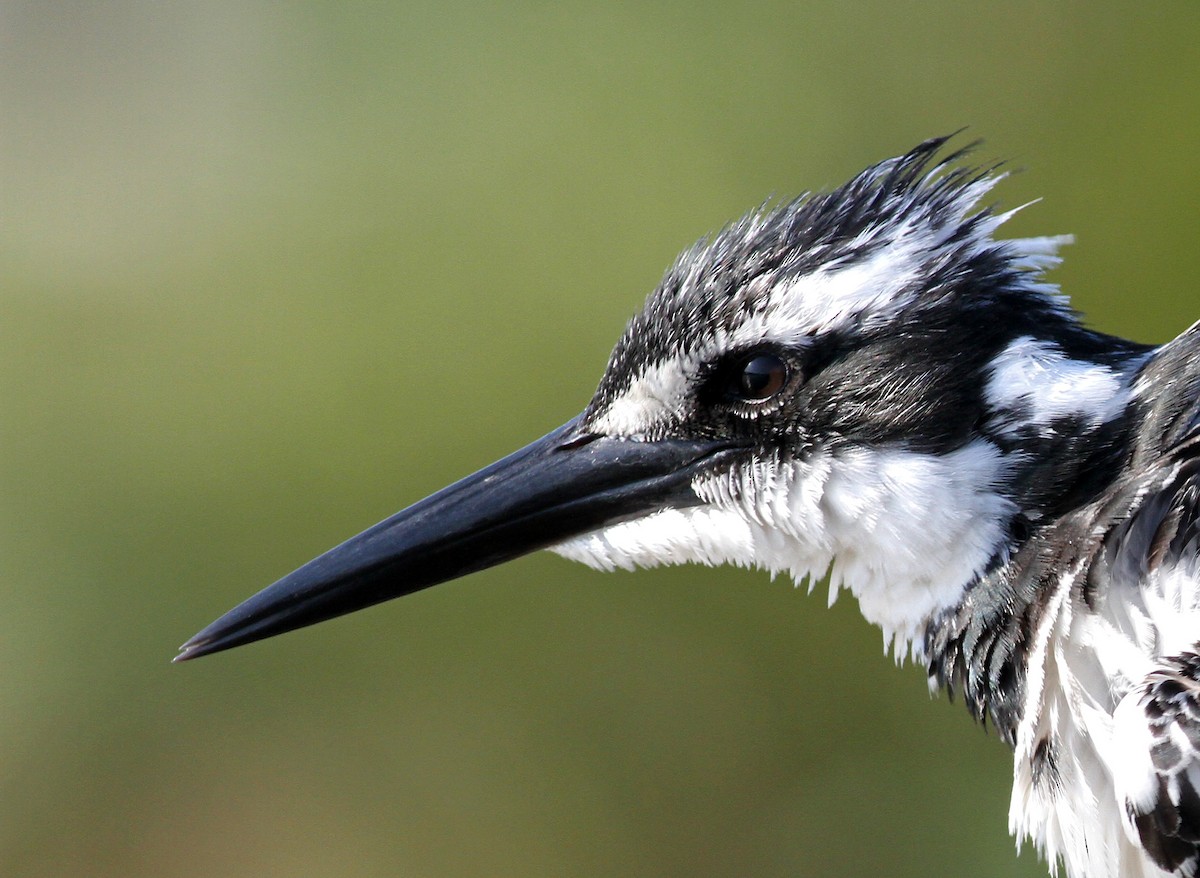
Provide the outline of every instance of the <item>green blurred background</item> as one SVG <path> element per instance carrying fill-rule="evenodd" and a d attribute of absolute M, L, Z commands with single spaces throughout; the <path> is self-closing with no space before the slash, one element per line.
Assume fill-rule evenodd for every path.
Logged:
<path fill-rule="evenodd" d="M 679 249 L 764 199 L 837 184 L 867 164 L 964 125 L 988 142 L 978 155 L 1024 168 L 998 191 L 1006 206 L 1045 197 L 1011 223 L 1008 234 L 1076 233 L 1058 280 L 1098 326 L 1151 342 L 1168 339 L 1196 318 L 1198 8 L 1193 2 L 1119 8 L 1077 3 L 662 3 L 8 3 L 0 7 L 0 499 L 0 874 L 28 876 L 1043 876 L 1031 850 L 1016 856 L 1006 826 L 1011 757 L 956 704 L 928 697 L 920 669 L 894 666 L 854 608 L 748 571 L 683 569 L 603 576 L 545 554 L 332 623 L 182 667 L 168 664 L 177 644 L 242 598 L 364 526 L 556 426 L 584 405 L 621 328 Z"/>

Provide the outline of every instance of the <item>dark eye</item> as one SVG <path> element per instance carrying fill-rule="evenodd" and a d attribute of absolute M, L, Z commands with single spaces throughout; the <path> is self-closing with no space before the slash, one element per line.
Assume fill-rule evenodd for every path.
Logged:
<path fill-rule="evenodd" d="M 773 354 L 761 353 L 750 357 L 743 362 L 733 389 L 736 396 L 746 401 L 761 401 L 769 399 L 781 391 L 786 383 L 788 376 L 788 365 L 779 357 Z"/>

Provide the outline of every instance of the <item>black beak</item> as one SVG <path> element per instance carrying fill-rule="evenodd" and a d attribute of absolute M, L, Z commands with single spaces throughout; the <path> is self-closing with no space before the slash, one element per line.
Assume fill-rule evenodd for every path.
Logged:
<path fill-rule="evenodd" d="M 727 442 L 670 439 L 647 441 L 601 436 L 580 430 L 577 418 L 528 446 L 392 516 L 324 554 L 243 602 L 185 643 L 175 661 L 191 659 L 310 625 L 478 571 L 598 528 L 667 507 L 682 508 L 700 503 L 690 485 L 696 475 L 718 464 L 735 449 Z"/>

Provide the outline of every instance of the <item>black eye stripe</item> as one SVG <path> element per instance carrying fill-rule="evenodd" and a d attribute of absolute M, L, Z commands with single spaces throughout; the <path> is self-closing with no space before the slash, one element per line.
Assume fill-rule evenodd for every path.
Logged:
<path fill-rule="evenodd" d="M 794 352 L 761 347 L 730 351 L 704 368 L 697 392 L 697 401 L 701 406 L 732 410 L 742 416 L 756 415 L 777 408 L 777 400 L 797 384 L 800 368 Z"/>

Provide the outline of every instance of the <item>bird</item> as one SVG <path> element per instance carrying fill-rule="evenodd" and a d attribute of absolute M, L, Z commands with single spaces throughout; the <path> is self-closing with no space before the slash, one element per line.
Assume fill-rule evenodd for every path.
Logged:
<path fill-rule="evenodd" d="M 583 413 L 536 441 L 356 535 L 243 602 L 185 643 L 175 660 L 193 659 L 339 616 L 543 549 L 603 570 L 686 563 L 754 567 L 851 593 L 894 655 L 925 667 L 931 689 L 948 691 L 1013 750 L 1014 764 L 1009 830 L 1072 878 L 1200 876 L 1200 322 L 1158 347 L 1091 330 L 1048 276 L 1069 236 L 1003 238 L 997 232 L 1022 207 L 1002 211 L 990 194 L 1009 172 L 1002 162 L 974 165 L 975 142 L 959 149 L 950 134 L 872 165 L 839 187 L 763 204 L 682 252 L 622 333 Z"/>

